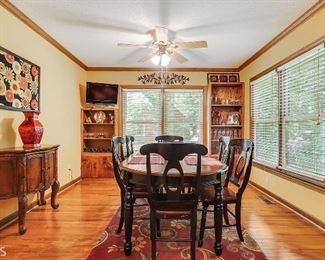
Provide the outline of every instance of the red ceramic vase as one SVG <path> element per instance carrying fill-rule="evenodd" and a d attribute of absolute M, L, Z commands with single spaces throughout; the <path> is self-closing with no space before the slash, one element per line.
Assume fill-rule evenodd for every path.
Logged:
<path fill-rule="evenodd" d="M 18 128 L 19 133 L 23 143 L 23 147 L 28 149 L 29 148 L 35 148 L 40 147 L 40 142 L 42 138 L 44 129 L 43 126 L 38 119 L 39 112 L 23 112 L 25 116 L 25 119 Z"/>

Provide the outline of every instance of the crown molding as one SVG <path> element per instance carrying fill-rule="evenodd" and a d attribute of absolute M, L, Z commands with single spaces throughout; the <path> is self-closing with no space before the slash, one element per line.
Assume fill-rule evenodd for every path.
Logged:
<path fill-rule="evenodd" d="M 17 18 L 20 20 L 30 28 L 55 47 L 63 53 L 82 68 L 87 71 L 87 66 L 75 56 L 70 52 L 51 36 L 47 33 L 38 25 L 34 22 L 16 7 L 7 0 L 0 0 L 0 5 L 3 7 Z"/>
<path fill-rule="evenodd" d="M 105 67 L 89 67 L 88 66 L 87 71 L 164 71 L 171 72 L 169 71 L 176 72 L 239 72 L 237 68 L 195 68 L 187 67 L 171 68 L 167 67 L 166 70 L 164 67 L 163 69 L 156 67 Z"/>
<path fill-rule="evenodd" d="M 7 0 L 0 0 L 0 6 L 4 7 L 8 11 L 24 23 L 43 38 L 63 53 L 82 68 L 87 71 L 161 71 L 161 68 L 135 67 L 89 67 L 80 60 L 70 52 L 51 36 L 47 33 L 38 25 L 34 22 L 16 7 Z M 289 34 L 316 13 L 322 9 L 325 5 L 325 0 L 320 0 L 293 22 L 259 50 L 252 56 L 243 63 L 237 68 L 172 68 L 168 68 L 167 71 L 180 72 L 239 72 L 255 60 Z"/>
<path fill-rule="evenodd" d="M 267 51 L 280 41 L 294 30 L 300 25 L 302 24 L 323 8 L 324 8 L 325 4 L 325 0 L 320 0 L 299 17 L 287 27 L 277 35 L 270 41 L 259 50 L 252 56 L 239 66 L 238 69 L 240 71 L 242 70 L 255 60 L 258 58 Z"/>

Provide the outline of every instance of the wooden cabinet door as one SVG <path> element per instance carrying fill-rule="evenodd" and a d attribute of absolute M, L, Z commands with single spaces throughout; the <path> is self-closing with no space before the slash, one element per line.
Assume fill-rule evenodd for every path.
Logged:
<path fill-rule="evenodd" d="M 110 155 L 111 156 L 103 157 L 101 158 L 102 170 L 101 176 L 98 177 L 105 177 L 112 178 L 114 177 L 113 170 L 112 160 L 112 156 Z"/>
<path fill-rule="evenodd" d="M 0 198 L 9 198 L 13 197 L 17 195 L 17 181 L 16 162 L 16 158 L 10 157 L 1 157 L 0 160 Z"/>
<path fill-rule="evenodd" d="M 87 178 L 110 178 L 114 177 L 113 173 L 112 162 L 112 158 L 109 154 L 109 156 L 84 156 L 82 160 L 82 177 Z"/>
<path fill-rule="evenodd" d="M 55 177 L 56 165 L 56 151 L 52 151 L 45 154 L 45 167 L 44 176 L 45 184 L 44 182 L 45 187 L 49 187 L 52 183 Z"/>
<path fill-rule="evenodd" d="M 36 191 L 43 188 L 43 182 L 42 173 L 44 169 L 44 155 L 43 153 L 41 154 L 29 155 L 27 156 L 26 165 L 26 171 L 27 189 L 27 193 L 34 191 Z"/>

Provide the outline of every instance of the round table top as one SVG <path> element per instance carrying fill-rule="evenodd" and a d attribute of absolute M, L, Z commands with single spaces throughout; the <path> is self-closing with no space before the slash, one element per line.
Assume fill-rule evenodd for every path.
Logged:
<path fill-rule="evenodd" d="M 133 154 L 121 163 L 121 170 L 123 170 L 133 174 L 143 175 L 147 175 L 146 168 L 146 157 L 140 154 Z M 202 156 L 201 163 L 201 176 L 213 175 L 219 173 L 226 170 L 227 166 L 223 163 L 212 157 L 206 156 Z M 190 155 L 186 157 L 180 163 L 184 172 L 184 176 L 188 177 L 196 175 L 196 163 L 197 157 Z M 166 165 L 166 161 L 162 157 L 158 155 L 152 155 L 151 158 L 151 169 L 152 175 L 157 176 L 162 176 Z M 175 173 L 175 177 L 178 175 L 178 171 L 172 168 L 169 172 L 170 174 Z"/>

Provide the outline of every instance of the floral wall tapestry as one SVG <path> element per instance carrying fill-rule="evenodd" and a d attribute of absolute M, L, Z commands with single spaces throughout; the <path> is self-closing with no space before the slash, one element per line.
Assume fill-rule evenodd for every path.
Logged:
<path fill-rule="evenodd" d="M 39 111 L 40 91 L 40 67 L 25 59 L 5 49 L 0 46 L 0 108 L 21 111 Z"/>

